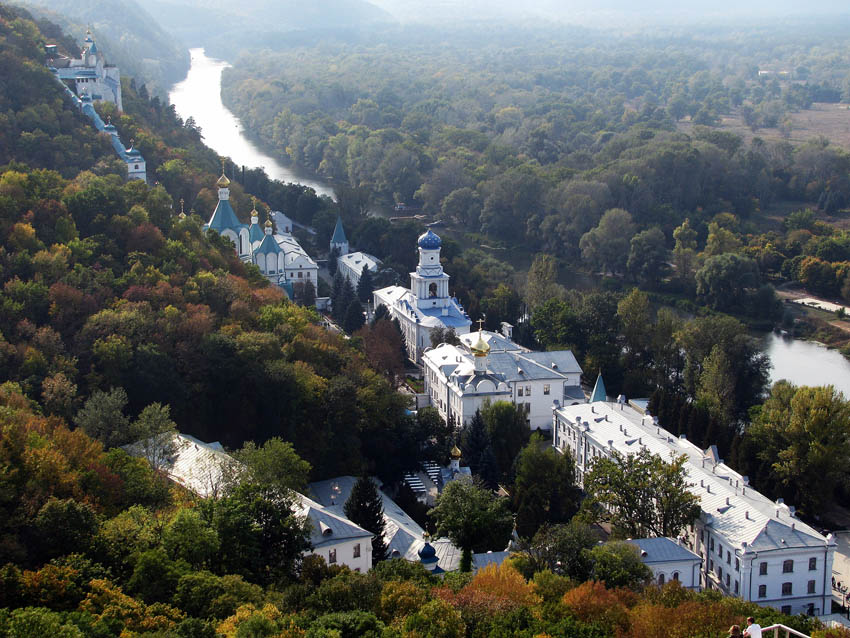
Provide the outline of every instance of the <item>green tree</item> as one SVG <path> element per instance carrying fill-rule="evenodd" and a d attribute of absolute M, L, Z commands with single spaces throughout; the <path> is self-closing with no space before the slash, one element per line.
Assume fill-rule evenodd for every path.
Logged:
<path fill-rule="evenodd" d="M 422 608 L 407 619 L 404 626 L 408 635 L 420 638 L 463 638 L 466 634 L 466 626 L 460 612 L 448 603 L 440 599 L 435 599 L 425 604 Z"/>
<path fill-rule="evenodd" d="M 828 509 L 839 486 L 846 485 L 850 458 L 850 403 L 833 386 L 811 387 L 797 387 L 785 381 L 780 381 L 774 385 L 768 398 L 757 414 L 746 435 L 764 470 L 757 475 L 758 486 L 785 498 L 786 502 L 796 504 L 801 511 L 809 514 Z"/>
<path fill-rule="evenodd" d="M 614 541 L 593 547 L 589 552 L 589 558 L 593 565 L 592 572 L 593 580 L 604 582 L 607 588 L 628 588 L 636 590 L 640 590 L 651 580 L 652 572 L 641 560 L 639 549 L 634 545 L 621 541 Z"/>
<path fill-rule="evenodd" d="M 630 243 L 635 233 L 635 226 L 631 216 L 626 210 L 615 208 L 605 212 L 597 226 L 583 235 L 579 244 L 583 259 L 593 267 L 605 272 L 621 273 L 625 271 L 629 253 Z"/>
<path fill-rule="evenodd" d="M 176 449 L 176 443 L 177 425 L 170 419 L 170 406 L 154 403 L 145 407 L 131 426 L 132 438 L 138 445 L 141 453 L 153 469 L 158 470 L 168 464 Z"/>
<path fill-rule="evenodd" d="M 429 513 L 435 524 L 438 534 L 448 536 L 463 552 L 461 571 L 471 570 L 471 555 L 473 551 L 503 550 L 508 544 L 513 524 L 512 518 L 506 499 L 496 496 L 489 490 L 473 482 L 461 480 L 456 480 L 449 483 L 438 497 L 437 504 Z"/>
<path fill-rule="evenodd" d="M 674 230 L 673 235 L 675 242 L 673 253 L 673 261 L 675 266 L 677 278 L 684 284 L 689 285 L 692 280 L 694 272 L 694 266 L 696 259 L 697 237 L 697 232 L 690 226 L 690 222 L 687 217 L 682 224 Z"/>
<path fill-rule="evenodd" d="M 558 282 L 558 267 L 554 256 L 547 254 L 537 254 L 529 270 L 526 281 L 525 300 L 532 311 L 551 299 L 563 297 L 564 289 Z"/>
<path fill-rule="evenodd" d="M 668 271 L 669 253 L 663 231 L 658 226 L 638 233 L 631 239 L 626 269 L 641 284 L 650 288 L 658 288 Z"/>
<path fill-rule="evenodd" d="M 507 478 L 516 457 L 528 440 L 530 431 L 526 421 L 526 413 L 520 406 L 506 401 L 499 401 L 492 403 L 485 403 L 481 410 L 481 414 L 488 433 L 488 438 L 497 462 L 502 479 Z"/>
<path fill-rule="evenodd" d="M 544 524 L 555 524 L 568 521 L 578 510 L 579 498 L 580 494 L 574 480 L 575 472 L 573 459 L 567 454 L 562 454 L 546 443 L 539 434 L 535 434 L 516 459 L 516 475 L 512 495 L 513 505 L 516 512 L 516 528 L 520 537 L 531 539 Z"/>
<path fill-rule="evenodd" d="M 258 447 L 253 441 L 247 441 L 240 450 L 234 453 L 233 457 L 244 466 L 244 471 L 238 478 L 240 482 L 250 482 L 262 487 L 277 490 L 285 493 L 291 490 L 305 490 L 311 469 L 310 464 L 299 456 L 291 443 L 274 436 Z"/>
<path fill-rule="evenodd" d="M 344 512 L 351 521 L 375 535 L 372 539 L 372 564 L 374 565 L 387 558 L 387 547 L 384 539 L 385 525 L 383 506 L 383 500 L 375 483 L 371 478 L 363 476 L 356 481 L 344 506 Z"/>
<path fill-rule="evenodd" d="M 362 305 L 358 299 L 352 299 L 349 304 L 345 312 L 343 319 L 343 327 L 348 334 L 353 334 L 365 324 L 365 319 Z"/>
<path fill-rule="evenodd" d="M 682 456 L 669 463 L 643 448 L 635 454 L 626 456 L 616 453 L 611 457 L 598 457 L 593 463 L 583 483 L 591 505 L 596 506 L 595 512 L 598 519 L 610 523 L 618 535 L 626 537 L 639 538 L 650 536 L 664 536 L 675 537 L 699 515 L 699 498 L 690 492 L 685 469 L 686 457 Z"/>
<path fill-rule="evenodd" d="M 133 435 L 128 417 L 123 413 L 127 403 L 127 393 L 123 388 L 117 387 L 106 392 L 95 390 L 75 417 L 75 424 L 91 437 L 101 441 L 105 447 L 116 447 L 132 442 Z"/>
<path fill-rule="evenodd" d="M 98 528 L 98 517 L 90 505 L 70 499 L 61 500 L 51 497 L 40 509 L 33 522 L 39 553 L 42 558 L 50 558 L 73 552 L 86 552 L 91 547 Z"/>
<path fill-rule="evenodd" d="M 478 408 L 469 423 L 465 424 L 461 430 L 460 435 L 459 447 L 462 452 L 462 457 L 470 469 L 473 475 L 481 475 L 481 461 L 483 453 L 490 445 L 489 435 L 480 410 Z"/>
<path fill-rule="evenodd" d="M 180 509 L 163 531 L 162 546 L 173 560 L 184 560 L 194 568 L 201 568 L 207 566 L 211 566 L 220 547 L 220 540 L 217 534 L 195 509 Z"/>
<path fill-rule="evenodd" d="M 372 298 L 372 294 L 374 289 L 373 276 L 367 265 L 364 265 L 358 283 L 356 291 L 358 299 L 363 303 L 368 303 Z"/>
<path fill-rule="evenodd" d="M 749 298 L 760 285 L 760 277 L 757 264 L 754 260 L 732 253 L 725 253 L 708 258 L 703 266 L 696 274 L 696 292 L 709 306 L 715 309 L 746 314 L 750 313 Z"/>
<path fill-rule="evenodd" d="M 519 554 L 513 560 L 518 569 L 529 578 L 544 569 L 566 577 L 578 583 L 590 580 L 593 566 L 588 551 L 596 546 L 600 539 L 590 526 L 580 521 L 576 518 L 568 523 L 550 526 L 546 525 L 542 526 L 530 541 L 521 541 Z"/>

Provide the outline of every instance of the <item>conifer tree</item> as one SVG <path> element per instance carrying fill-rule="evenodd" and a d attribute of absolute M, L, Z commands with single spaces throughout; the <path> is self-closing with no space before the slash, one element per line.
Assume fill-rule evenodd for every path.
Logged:
<path fill-rule="evenodd" d="M 374 482 L 368 477 L 359 477 L 353 487 L 351 493 L 344 506 L 344 513 L 351 521 L 375 535 L 372 541 L 372 564 L 376 564 L 387 557 L 387 547 L 383 537 L 385 524 L 383 516 L 383 501 Z"/>
<path fill-rule="evenodd" d="M 490 445 L 490 441 L 486 426 L 479 409 L 475 413 L 469 423 L 464 427 L 461 433 L 460 449 L 470 468 L 473 474 L 481 476 L 481 462 L 482 456 Z"/>
<path fill-rule="evenodd" d="M 336 275 L 338 271 L 338 260 L 340 252 L 338 248 L 334 247 L 329 254 L 327 265 L 328 271 L 332 276 Z"/>
<path fill-rule="evenodd" d="M 343 327 L 348 334 L 352 334 L 361 328 L 365 323 L 365 319 L 362 307 L 359 301 L 356 298 L 351 300 L 345 312 L 343 319 Z"/>
<path fill-rule="evenodd" d="M 373 277 L 371 272 L 366 265 L 364 265 L 361 274 L 356 291 L 358 297 L 361 302 L 365 303 L 369 301 L 372 295 L 374 288 Z"/>
<path fill-rule="evenodd" d="M 316 295 L 316 290 L 312 282 L 313 281 L 307 281 L 303 286 L 301 301 L 303 306 L 310 307 L 315 305 Z"/>

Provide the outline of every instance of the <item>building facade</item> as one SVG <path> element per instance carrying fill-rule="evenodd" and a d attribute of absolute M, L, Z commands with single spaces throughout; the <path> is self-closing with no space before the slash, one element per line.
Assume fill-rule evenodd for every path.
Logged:
<path fill-rule="evenodd" d="M 677 437 L 660 427 L 653 417 L 639 413 L 624 402 L 595 401 L 591 403 L 555 408 L 553 419 L 553 444 L 558 450 L 571 453 L 575 460 L 577 482 L 581 483 L 596 458 L 612 456 L 616 452 L 627 456 L 645 448 L 667 460 L 684 456 L 689 489 L 699 498 L 701 514 L 681 535 L 682 542 L 701 559 L 700 586 L 793 614 L 825 615 L 831 612 L 832 591 L 831 586 L 832 567 L 836 544 L 832 534 L 825 537 L 795 516 L 794 508 L 779 500 L 773 501 L 752 488 L 747 479 L 722 462 L 714 446 L 703 450 L 683 437 Z"/>
<path fill-rule="evenodd" d="M 700 582 L 700 574 L 702 559 L 687 547 L 682 540 L 664 537 L 636 539 L 627 542 L 637 547 L 642 561 L 652 572 L 654 582 L 661 587 L 668 582 L 675 581 L 680 583 L 682 587 L 698 591 L 701 589 Z"/>
<path fill-rule="evenodd" d="M 549 430 L 552 423 L 552 405 L 556 400 L 562 405 L 586 400 L 580 385 L 581 369 L 571 351 L 533 352 L 518 345 L 505 336 L 482 330 L 460 336 L 460 346 L 444 344 L 432 349 L 426 349 L 422 356 L 425 393 L 444 420 L 459 427 L 469 422 L 476 412 L 486 402 L 507 401 L 523 407 L 529 428 Z"/>
<path fill-rule="evenodd" d="M 441 240 L 433 231 L 429 230 L 418 238 L 419 262 L 415 271 L 410 274 L 411 284 L 409 289 L 399 286 L 391 286 L 376 290 L 373 294 L 375 308 L 385 305 L 391 317 L 399 320 L 409 359 L 421 364 L 421 355 L 425 349 L 431 347 L 431 332 L 437 328 L 451 328 L 459 335 L 468 333 L 471 325 L 471 320 L 457 300 L 449 295 L 449 275 L 444 272 L 440 262 Z"/>
<path fill-rule="evenodd" d="M 291 233 L 274 233 L 274 225 L 269 218 L 261 228 L 259 221 L 259 214 L 255 206 L 250 215 L 251 224 L 244 224 L 239 221 L 230 203 L 230 180 L 223 174 L 217 182 L 219 200 L 215 209 L 204 229 L 214 230 L 232 242 L 237 253 L 242 260 L 257 265 L 261 272 L 271 283 L 285 288 L 290 293 L 292 287 L 309 282 L 318 289 L 318 265 L 303 249 Z"/>

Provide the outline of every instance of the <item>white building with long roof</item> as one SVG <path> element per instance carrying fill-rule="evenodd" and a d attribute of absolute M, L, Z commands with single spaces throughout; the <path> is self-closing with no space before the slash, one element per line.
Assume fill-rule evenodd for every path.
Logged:
<path fill-rule="evenodd" d="M 831 612 L 831 575 L 836 543 L 831 533 L 825 537 L 795 516 L 795 510 L 780 499 L 773 501 L 749 486 L 748 480 L 723 462 L 714 446 L 703 450 L 682 436 L 676 437 L 658 425 L 653 417 L 641 414 L 623 402 L 595 401 L 591 403 L 554 408 L 552 442 L 559 451 L 569 451 L 575 459 L 577 480 L 580 484 L 596 458 L 612 456 L 615 451 L 627 456 L 644 448 L 666 460 L 686 456 L 685 468 L 691 491 L 699 497 L 701 516 L 682 533 L 683 542 L 702 559 L 699 582 L 702 587 L 778 609 L 787 614 L 825 615 Z"/>
<path fill-rule="evenodd" d="M 449 275 L 444 272 L 440 262 L 441 240 L 433 231 L 429 230 L 418 238 L 419 262 L 415 272 L 410 273 L 411 283 L 410 289 L 399 286 L 390 286 L 374 291 L 374 307 L 385 305 L 392 318 L 398 319 L 404 337 L 408 357 L 416 363 L 420 363 L 422 351 L 431 346 L 431 332 L 438 328 L 452 328 L 457 335 L 468 333 L 472 322 L 460 304 L 449 292 Z"/>
<path fill-rule="evenodd" d="M 581 368 L 571 351 L 534 352 L 497 333 L 481 330 L 460 336 L 461 345 L 444 344 L 432 349 L 426 349 L 422 356 L 424 372 L 425 392 L 443 419 L 458 426 L 468 423 L 485 402 L 506 401 L 524 407 L 529 428 L 550 429 L 552 421 L 552 402 L 557 399 L 561 404 L 586 401 L 580 385 Z"/>

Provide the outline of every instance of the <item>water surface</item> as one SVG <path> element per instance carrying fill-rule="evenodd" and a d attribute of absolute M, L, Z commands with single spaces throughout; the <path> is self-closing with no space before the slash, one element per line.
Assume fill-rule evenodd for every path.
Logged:
<path fill-rule="evenodd" d="M 221 79 L 223 70 L 230 66 L 227 62 L 207 57 L 203 48 L 190 49 L 191 66 L 186 79 L 174 86 L 168 97 L 179 116 L 185 120 L 192 117 L 201 130 L 205 143 L 220 155 L 229 157 L 237 164 L 252 168 L 262 167 L 270 178 L 311 186 L 317 193 L 333 197 L 332 187 L 327 183 L 315 178 L 307 177 L 284 165 L 262 151 L 246 137 L 242 125 L 233 113 L 224 106 L 221 97 Z"/>
<path fill-rule="evenodd" d="M 764 350 L 770 357 L 773 366 L 770 373 L 772 382 L 785 378 L 797 385 L 832 385 L 844 393 L 845 397 L 850 399 L 850 362 L 839 351 L 829 349 L 818 343 L 782 337 L 775 333 L 769 333 L 764 339 Z"/>

